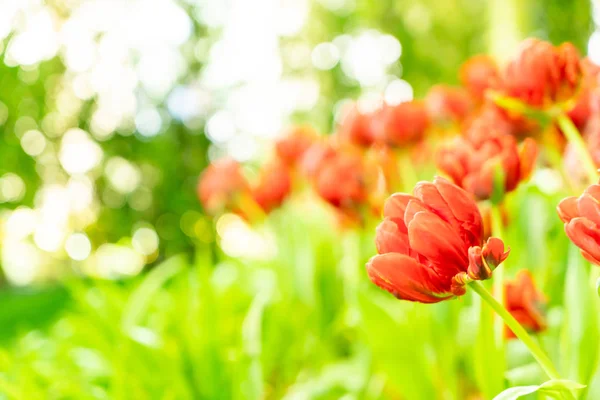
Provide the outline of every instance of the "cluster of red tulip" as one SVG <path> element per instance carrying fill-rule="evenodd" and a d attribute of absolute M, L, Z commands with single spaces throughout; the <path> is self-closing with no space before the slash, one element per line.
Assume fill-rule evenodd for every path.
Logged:
<path fill-rule="evenodd" d="M 368 113 L 355 104 L 348 108 L 333 135 L 319 136 L 312 128 L 298 127 L 276 143 L 273 160 L 265 165 L 254 185 L 248 182 L 234 161 L 219 161 L 209 167 L 200 180 L 199 196 L 206 210 L 212 213 L 229 210 L 248 217 L 256 209 L 267 213 L 282 204 L 299 182 L 307 182 L 313 191 L 341 214 L 359 222 L 365 217 L 383 213 L 383 220 L 376 229 L 377 254 L 367 263 L 367 274 L 373 282 L 400 299 L 425 303 L 434 303 L 464 295 L 467 286 L 476 287 L 478 281 L 489 279 L 508 254 L 502 239 L 483 234 L 490 231 L 479 209 L 501 208 L 504 197 L 530 176 L 538 163 L 560 169 L 569 187 L 597 180 L 596 170 L 600 161 L 600 124 L 599 67 L 579 55 L 574 46 L 568 43 L 558 46 L 536 39 L 528 39 L 522 43 L 515 56 L 503 68 L 488 56 L 477 56 L 467 61 L 460 70 L 461 87 L 435 85 L 423 99 L 394 104 L 384 104 Z M 580 198 L 570 197 L 559 204 L 558 211 L 568 236 L 590 262 L 600 265 L 600 185 L 591 185 Z M 521 271 L 514 282 L 501 282 L 500 293 L 495 294 L 516 320 L 529 331 L 540 331 L 546 326 L 540 308 L 545 298 L 535 287 L 532 276 Z M 408 171 L 432 159 L 445 177 L 416 184 L 412 195 L 393 192 L 412 185 Z M 492 229 L 493 234 L 502 236 L 500 230 Z M 515 336 L 512 330 L 507 330 L 507 337 Z"/>

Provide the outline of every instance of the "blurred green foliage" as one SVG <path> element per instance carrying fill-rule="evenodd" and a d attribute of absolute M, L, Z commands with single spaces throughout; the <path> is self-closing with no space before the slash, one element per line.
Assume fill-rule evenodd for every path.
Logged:
<path fill-rule="evenodd" d="M 115 242 L 128 235 L 140 220 L 153 224 L 162 240 L 156 267 L 146 274 L 124 281 L 102 281 L 75 276 L 56 286 L 15 289 L 5 285 L 0 293 L 0 399 L 70 398 L 251 399 L 271 398 L 302 399 L 354 398 L 367 399 L 465 399 L 465 395 L 483 390 L 487 398 L 497 387 L 486 389 L 480 379 L 489 373 L 487 365 L 474 362 L 478 319 L 476 303 L 469 297 L 433 306 L 399 303 L 369 284 L 363 273 L 363 264 L 373 252 L 372 229 L 353 235 L 334 232 L 320 212 L 291 205 L 271 215 L 264 229 L 273 231 L 280 251 L 272 261 L 230 259 L 217 248 L 210 233 L 203 241 L 181 230 L 182 215 L 190 211 L 201 211 L 195 195 L 196 179 L 208 162 L 209 142 L 201 128 L 193 129 L 172 120 L 160 135 L 145 139 L 131 132 L 120 132 L 100 143 L 106 157 L 119 156 L 158 172 L 158 184 L 151 186 L 152 206 L 139 212 L 126 201 L 114 207 L 103 203 L 98 221 L 86 231 L 94 243 Z M 594 297 L 587 266 L 569 246 L 553 209 L 563 194 L 546 195 L 532 185 L 522 187 L 507 205 L 513 218 L 505 240 L 513 249 L 505 267 L 509 276 L 520 268 L 532 269 L 549 300 L 550 330 L 539 339 L 568 378 L 589 384 L 588 400 L 600 398 L 600 372 L 597 367 L 597 324 L 598 300 Z M 375 1 L 356 0 L 356 9 L 350 13 L 332 11 L 315 1 L 306 27 L 300 35 L 282 40 L 282 45 L 299 41 L 313 46 L 342 34 L 372 28 L 396 36 L 402 45 L 401 62 L 390 71 L 411 83 L 418 98 L 437 82 L 456 83 L 458 67 L 470 55 L 487 52 L 489 27 L 495 22 L 485 2 L 470 0 Z M 52 88 L 65 70 L 59 58 L 40 64 L 34 80 L 23 68 L 0 65 L 0 116 L 8 115 L 0 130 L 0 175 L 14 171 L 26 182 L 26 196 L 18 203 L 1 204 L 6 209 L 33 205 L 35 192 L 40 188 L 39 165 L 23 151 L 15 133 L 17 121 L 39 128 L 45 115 L 56 108 Z M 521 33 L 550 39 L 554 42 L 573 41 L 583 52 L 592 29 L 589 1 L 528 1 L 519 2 Z M 295 121 L 312 123 L 327 133 L 333 124 L 332 109 L 339 100 L 358 97 L 362 89 L 337 66 L 332 71 L 310 71 L 321 83 L 321 97 L 315 109 L 294 116 Z M 542 383 L 541 373 L 518 343 L 510 343 L 509 374 L 497 378 L 498 385 Z M 70 126 L 87 129 L 93 100 L 86 103 Z M 212 40 L 219 34 L 195 25 L 195 37 Z M 191 61 L 184 81 L 190 79 L 204 66 Z M 100 199 L 109 188 L 101 175 L 95 188 Z M 198 215 L 210 232 L 211 221 Z M 565 274 L 566 264 L 576 264 Z"/>

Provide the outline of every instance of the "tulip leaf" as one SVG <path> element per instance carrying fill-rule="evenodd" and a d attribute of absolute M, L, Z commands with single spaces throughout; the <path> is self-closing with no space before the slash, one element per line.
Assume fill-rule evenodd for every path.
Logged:
<path fill-rule="evenodd" d="M 537 392 L 554 397 L 559 397 L 563 394 L 568 394 L 578 390 L 584 389 L 586 386 L 570 380 L 551 380 L 539 385 L 520 386 L 507 389 L 496 396 L 493 400 L 515 400 L 527 395 Z"/>
<path fill-rule="evenodd" d="M 514 400 L 526 395 L 534 393 L 539 390 L 539 386 L 532 385 L 530 386 L 525 386 L 513 387 L 505 390 L 496 396 L 493 400 Z"/>

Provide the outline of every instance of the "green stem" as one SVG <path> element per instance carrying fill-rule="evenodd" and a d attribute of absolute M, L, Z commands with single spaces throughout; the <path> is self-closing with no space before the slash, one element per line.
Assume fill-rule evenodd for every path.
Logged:
<path fill-rule="evenodd" d="M 501 210 L 499 204 L 492 204 L 491 209 L 491 231 L 493 236 L 505 240 Z M 504 268 L 500 268 L 499 264 L 493 274 L 493 293 L 496 300 L 502 305 L 504 304 Z M 499 347 L 502 347 L 504 339 L 503 330 L 503 324 L 501 319 L 496 319 L 495 324 L 495 336 L 496 342 Z"/>
<path fill-rule="evenodd" d="M 400 177 L 402 189 L 406 192 L 410 192 L 415 184 L 418 182 L 418 177 L 415 170 L 414 165 L 411 159 L 411 155 L 409 150 L 403 150 L 398 153 L 398 158 Z"/>
<path fill-rule="evenodd" d="M 574 148 L 578 155 L 580 160 L 582 163 L 589 180 L 589 184 L 594 183 L 598 180 L 597 168 L 588 150 L 587 146 L 580 133 L 569 117 L 563 113 L 559 113 L 556 119 L 558 124 L 568 141 Z"/>
<path fill-rule="evenodd" d="M 504 322 L 521 341 L 526 345 L 533 356 L 548 376 L 552 379 L 561 379 L 559 374 L 552 362 L 536 342 L 534 342 L 527 332 L 519 323 L 485 288 L 480 281 L 474 281 L 468 284 L 502 319 Z"/>

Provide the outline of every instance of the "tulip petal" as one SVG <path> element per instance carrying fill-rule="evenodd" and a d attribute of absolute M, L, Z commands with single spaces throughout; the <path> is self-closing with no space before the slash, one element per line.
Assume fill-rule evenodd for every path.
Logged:
<path fill-rule="evenodd" d="M 600 230 L 597 225 L 588 219 L 582 217 L 578 217 L 572 219 L 569 223 L 565 224 L 565 232 L 574 244 L 584 251 L 594 260 L 600 260 Z"/>
<path fill-rule="evenodd" d="M 412 196 L 404 193 L 395 193 L 387 199 L 384 205 L 383 215 L 393 220 L 398 224 L 400 229 L 406 232 L 406 227 L 404 223 L 404 217 L 407 206 L 410 200 L 414 199 L 416 198 Z"/>
<path fill-rule="evenodd" d="M 487 241 L 483 248 L 482 254 L 487 263 L 490 267 L 493 270 L 507 258 L 511 250 L 509 249 L 505 251 L 504 243 L 501 239 L 494 237 L 490 237 Z"/>
<path fill-rule="evenodd" d="M 379 254 L 391 253 L 392 252 L 404 254 L 409 254 L 408 235 L 400 230 L 397 224 L 389 218 L 385 218 L 376 228 L 376 247 Z"/>
<path fill-rule="evenodd" d="M 598 201 L 600 201 L 600 185 L 596 184 L 589 186 L 585 191 L 584 193 L 589 195 L 593 198 Z"/>
<path fill-rule="evenodd" d="M 430 209 L 444 220 L 453 226 L 457 229 L 460 229 L 460 224 L 450 209 L 447 203 L 433 183 L 427 182 L 419 182 L 414 189 L 414 195 L 430 208 Z M 406 220 L 407 224 L 410 221 Z M 466 246 L 467 249 L 469 246 Z"/>
<path fill-rule="evenodd" d="M 435 265 L 437 273 L 445 277 L 450 277 L 462 272 L 466 272 L 468 265 L 468 257 L 467 252 L 463 248 L 464 244 L 457 231 L 435 214 L 431 212 L 418 212 L 408 225 L 408 233 L 410 246 L 412 249 Z"/>
<path fill-rule="evenodd" d="M 367 264 L 367 273 L 371 281 L 383 289 L 389 292 L 399 299 L 424 303 L 435 303 L 452 298 L 454 296 L 435 273 L 422 264 L 418 263 L 415 259 L 398 253 L 388 253 L 386 254 L 374 256 Z"/>
<path fill-rule="evenodd" d="M 600 203 L 590 195 L 585 193 L 577 199 L 577 205 L 579 212 L 579 216 L 586 218 L 590 220 L 595 224 L 600 226 Z"/>
<path fill-rule="evenodd" d="M 443 148 L 436 154 L 436 163 L 439 169 L 449 176 L 455 183 L 461 182 L 467 172 L 463 158 L 454 148 Z"/>
<path fill-rule="evenodd" d="M 583 250 L 581 250 L 581 253 L 583 257 L 591 263 L 596 265 L 600 266 L 600 259 L 594 257 L 590 254 L 587 252 Z"/>
<path fill-rule="evenodd" d="M 445 201 L 454 216 L 459 222 L 462 228 L 467 234 L 467 243 L 471 245 L 480 245 L 483 237 L 483 225 L 482 218 L 476 203 L 468 193 L 457 186 L 440 177 L 434 178 L 434 184 Z"/>
<path fill-rule="evenodd" d="M 557 207 L 557 211 L 560 218 L 564 223 L 567 223 L 573 219 L 579 216 L 578 204 L 578 198 L 574 197 L 567 197 L 560 202 Z"/>
<path fill-rule="evenodd" d="M 416 214 L 420 212 L 432 212 L 426 205 L 418 199 L 414 199 L 409 202 L 405 212 L 404 219 L 405 224 L 408 226 L 413 219 Z"/>

